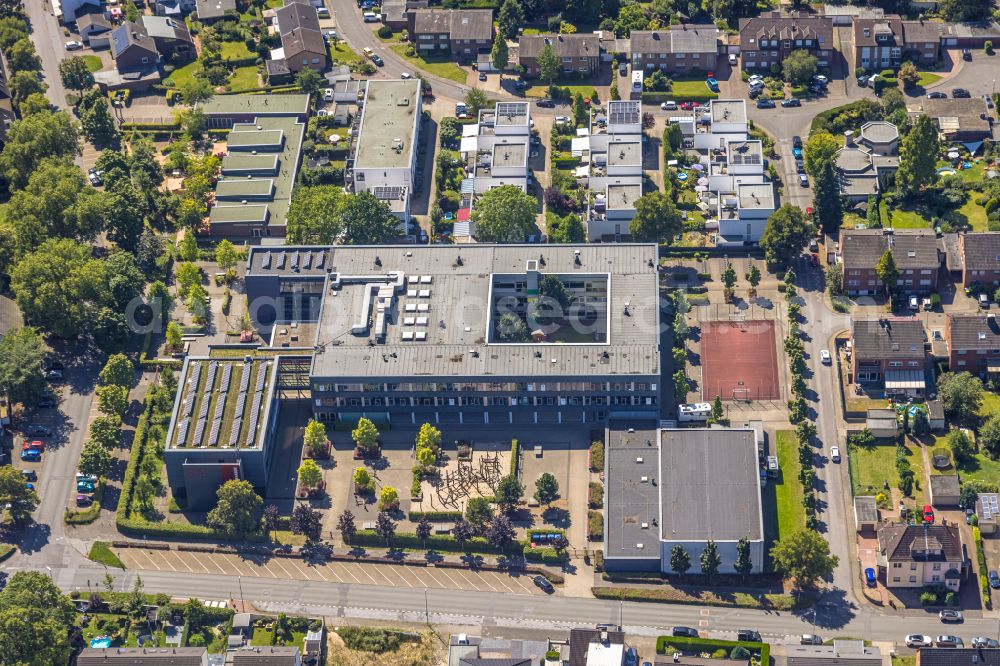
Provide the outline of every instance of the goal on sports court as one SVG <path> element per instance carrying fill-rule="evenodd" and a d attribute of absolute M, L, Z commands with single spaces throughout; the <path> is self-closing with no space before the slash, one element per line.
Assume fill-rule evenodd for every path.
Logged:
<path fill-rule="evenodd" d="M 732 396 L 734 401 L 738 401 L 742 400 L 748 403 L 751 402 L 751 394 L 749 388 L 732 388 Z"/>

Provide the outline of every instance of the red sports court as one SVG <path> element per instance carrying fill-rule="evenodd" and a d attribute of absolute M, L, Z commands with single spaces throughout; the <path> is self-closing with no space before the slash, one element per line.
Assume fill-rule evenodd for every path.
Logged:
<path fill-rule="evenodd" d="M 742 321 L 720 321 L 704 322 L 701 328 L 702 398 L 708 402 L 718 396 L 725 400 L 776 400 L 780 398 L 777 354 L 774 322 L 767 320 L 746 320 Z"/>

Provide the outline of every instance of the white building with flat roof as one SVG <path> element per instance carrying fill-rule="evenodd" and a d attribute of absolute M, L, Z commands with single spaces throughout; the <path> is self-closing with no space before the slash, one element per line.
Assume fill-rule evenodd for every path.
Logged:
<path fill-rule="evenodd" d="M 355 193 L 368 191 L 387 203 L 395 214 L 406 224 L 410 219 L 410 200 L 414 187 L 421 114 L 421 81 L 417 79 L 404 80 L 367 80 L 359 121 L 353 134 L 347 162 L 346 181 Z"/>
<path fill-rule="evenodd" d="M 639 101 L 609 101 L 606 113 L 592 113 L 587 135 L 573 140 L 573 154 L 581 156 L 582 164 L 577 177 L 585 180 L 593 196 L 586 218 L 589 240 L 619 241 L 628 239 L 630 223 L 636 213 L 635 202 L 642 196 L 643 162 L 641 109 Z"/>

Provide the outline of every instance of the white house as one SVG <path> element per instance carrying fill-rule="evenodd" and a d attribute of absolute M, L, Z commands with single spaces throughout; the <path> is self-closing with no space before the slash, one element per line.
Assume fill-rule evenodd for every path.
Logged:
<path fill-rule="evenodd" d="M 574 155 L 580 154 L 583 163 L 578 170 L 578 178 L 585 181 L 593 195 L 586 219 L 589 240 L 619 240 L 630 234 L 629 225 L 635 214 L 635 202 L 642 196 L 643 164 L 641 110 L 639 101 L 609 101 L 606 114 L 593 113 L 586 135 L 574 140 Z"/>

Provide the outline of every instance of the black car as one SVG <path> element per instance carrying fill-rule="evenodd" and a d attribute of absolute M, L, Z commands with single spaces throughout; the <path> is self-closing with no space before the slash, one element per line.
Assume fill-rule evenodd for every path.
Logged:
<path fill-rule="evenodd" d="M 524 90 L 531 86 L 527 81 L 519 80 L 514 83 L 515 90 Z"/>
<path fill-rule="evenodd" d="M 963 60 L 970 61 L 972 60 L 972 55 L 970 49 L 966 48 L 964 48 L 962 52 L 962 54 Z"/>
<path fill-rule="evenodd" d="M 41 396 L 36 404 L 38 408 L 52 408 L 57 405 L 57 401 L 56 396 L 50 393 L 46 393 Z"/>
<path fill-rule="evenodd" d="M 737 640 L 744 642 L 761 642 L 761 637 L 760 633 L 754 630 L 742 629 L 737 631 Z"/>
<path fill-rule="evenodd" d="M 1000 576 L 995 570 L 991 570 L 988 574 L 988 579 L 990 587 L 994 589 L 1000 589 Z"/>
<path fill-rule="evenodd" d="M 51 428 L 40 424 L 30 424 L 25 427 L 23 431 L 25 436 L 34 437 L 49 437 L 52 433 Z"/>
<path fill-rule="evenodd" d="M 781 101 L 781 107 L 785 108 L 792 107 L 801 107 L 801 100 L 794 98 L 786 99 Z"/>
<path fill-rule="evenodd" d="M 927 99 L 941 99 L 948 98 L 946 94 L 942 92 L 931 92 L 927 94 Z"/>
<path fill-rule="evenodd" d="M 21 471 L 23 478 L 26 482 L 33 482 L 37 481 L 37 474 L 35 470 L 31 469 L 22 469 Z"/>
<path fill-rule="evenodd" d="M 968 90 L 961 88 L 954 88 L 952 91 L 952 98 L 971 98 L 971 94 Z"/>
<path fill-rule="evenodd" d="M 555 104 L 553 100 L 549 99 L 540 99 L 536 102 L 536 106 L 542 108 L 554 108 Z"/>
<path fill-rule="evenodd" d="M 774 101 L 769 99 L 759 99 L 756 103 L 757 108 L 762 109 L 768 109 L 775 108 L 776 106 Z"/>
<path fill-rule="evenodd" d="M 672 635 L 676 637 L 682 637 L 697 638 L 699 635 L 697 630 L 693 628 L 689 627 L 679 626 L 675 626 L 672 630 Z"/>
<path fill-rule="evenodd" d="M 761 90 L 759 89 L 751 89 L 748 93 L 749 98 L 751 99 L 755 99 L 760 96 Z"/>
<path fill-rule="evenodd" d="M 800 136 L 796 135 L 792 137 L 792 139 L 793 147 L 800 148 L 802 147 L 802 140 Z"/>
<path fill-rule="evenodd" d="M 484 72 L 480 72 L 478 76 L 478 80 L 481 81 L 485 81 L 487 80 L 487 76 Z"/>
<path fill-rule="evenodd" d="M 550 581 L 541 575 L 537 575 L 533 577 L 533 582 L 541 589 L 546 593 L 551 594 L 554 592 L 554 588 Z"/>

